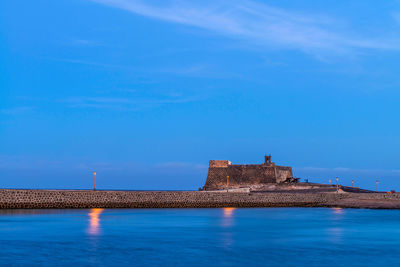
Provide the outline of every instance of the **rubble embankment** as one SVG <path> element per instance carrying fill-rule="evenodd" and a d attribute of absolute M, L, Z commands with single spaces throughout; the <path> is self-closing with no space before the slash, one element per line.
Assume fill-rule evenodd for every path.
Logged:
<path fill-rule="evenodd" d="M 55 209 L 70 208 L 207 208 L 230 207 L 332 207 L 355 208 L 369 208 L 400 209 L 400 193 L 386 194 L 388 193 L 358 193 L 346 192 L 341 189 L 339 193 L 333 192 L 309 192 L 301 190 L 286 192 L 218 192 L 196 191 L 101 191 L 79 190 L 30 190 L 0 189 L 0 208 L 5 209 L 12 209 L 51 208 Z"/>

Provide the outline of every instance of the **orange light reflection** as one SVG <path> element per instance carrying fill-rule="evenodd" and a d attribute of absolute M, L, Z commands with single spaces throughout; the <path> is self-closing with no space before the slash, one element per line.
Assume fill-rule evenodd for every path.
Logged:
<path fill-rule="evenodd" d="M 341 208 L 332 208 L 334 213 L 337 214 L 342 214 L 343 213 L 343 209 Z"/>
<path fill-rule="evenodd" d="M 100 231 L 100 220 L 99 216 L 103 211 L 105 209 L 95 208 L 93 209 L 91 209 L 88 215 L 89 215 L 89 219 L 90 223 L 88 232 L 92 235 L 98 235 Z"/>
<path fill-rule="evenodd" d="M 232 217 L 233 213 L 233 211 L 237 208 L 229 207 L 225 207 L 227 208 L 223 208 L 223 213 L 225 218 L 229 218 Z"/>
<path fill-rule="evenodd" d="M 234 241 L 233 236 L 233 230 L 231 229 L 234 224 L 235 217 L 234 216 L 234 211 L 237 209 L 232 207 L 227 207 L 222 209 L 223 213 L 222 212 L 222 217 L 221 226 L 226 229 L 222 232 L 221 240 L 223 245 L 227 248 L 231 247 Z"/>

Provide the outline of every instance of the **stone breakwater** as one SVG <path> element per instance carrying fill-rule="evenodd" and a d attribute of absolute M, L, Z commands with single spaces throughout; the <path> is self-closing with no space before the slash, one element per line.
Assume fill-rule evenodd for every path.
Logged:
<path fill-rule="evenodd" d="M 52 208 L 56 209 L 69 208 L 207 208 L 230 207 L 335 207 L 358 208 L 389 208 L 400 209 L 400 194 L 370 193 L 300 193 L 302 192 L 280 193 L 271 192 L 265 193 L 246 193 L 191 191 L 100 191 L 78 190 L 18 190 L 4 189 L 0 191 L 0 209 L 9 209 Z"/>

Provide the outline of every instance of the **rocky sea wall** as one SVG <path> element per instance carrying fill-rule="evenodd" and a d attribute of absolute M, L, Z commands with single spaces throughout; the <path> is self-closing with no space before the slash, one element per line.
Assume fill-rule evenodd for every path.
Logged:
<path fill-rule="evenodd" d="M 0 189 L 0 209 L 11 209 L 52 208 L 56 209 L 69 208 L 207 208 L 230 207 L 335 207 L 358 208 L 400 208 L 400 194 L 372 193 L 306 193 L 302 192 L 278 193 L 271 192 L 265 193 L 251 193 L 191 191 L 100 191 L 78 190 L 26 190 Z"/>

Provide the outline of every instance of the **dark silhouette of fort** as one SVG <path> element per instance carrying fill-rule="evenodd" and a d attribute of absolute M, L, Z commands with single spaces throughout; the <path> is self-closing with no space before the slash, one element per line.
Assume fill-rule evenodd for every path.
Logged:
<path fill-rule="evenodd" d="M 271 155 L 265 157 L 265 162 L 261 164 L 238 165 L 226 160 L 210 160 L 207 179 L 203 190 L 214 190 L 231 188 L 250 187 L 255 185 L 268 184 L 277 184 L 287 182 L 293 180 L 292 168 L 285 166 L 279 166 L 271 161 Z"/>

